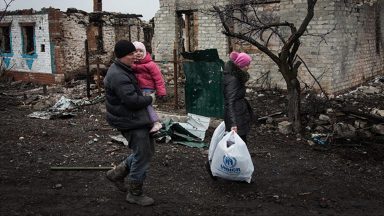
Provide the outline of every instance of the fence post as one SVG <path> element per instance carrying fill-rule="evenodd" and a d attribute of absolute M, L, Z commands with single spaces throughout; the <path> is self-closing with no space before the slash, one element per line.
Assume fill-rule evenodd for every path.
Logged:
<path fill-rule="evenodd" d="M 100 65 L 100 60 L 101 59 L 97 58 L 97 81 L 98 95 L 102 94 L 101 93 L 100 84 L 100 68 L 99 63 Z"/>
<path fill-rule="evenodd" d="M 178 62 L 176 50 L 175 46 L 173 50 L 173 54 L 174 60 L 173 58 L 174 64 L 174 89 L 175 105 L 174 103 L 176 110 L 178 107 Z"/>
<path fill-rule="evenodd" d="M 88 41 L 86 38 L 85 43 L 85 49 L 86 71 L 86 85 L 87 97 L 90 98 L 90 79 L 89 62 L 89 58 L 88 45 Z"/>

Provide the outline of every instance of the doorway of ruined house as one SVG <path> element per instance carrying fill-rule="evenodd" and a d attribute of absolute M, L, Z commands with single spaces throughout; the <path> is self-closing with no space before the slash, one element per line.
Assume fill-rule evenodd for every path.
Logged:
<path fill-rule="evenodd" d="M 198 46 L 198 41 L 197 39 L 198 35 L 197 10 L 181 10 L 176 12 L 177 16 L 177 23 L 176 27 L 177 31 L 177 35 L 175 43 L 175 51 L 176 49 L 175 57 L 176 65 L 178 71 L 177 76 L 180 77 L 185 78 L 182 67 L 182 58 L 181 53 L 186 52 L 192 52 L 197 50 Z"/>
<path fill-rule="evenodd" d="M 184 11 L 177 11 L 178 25 L 178 35 L 177 37 L 178 45 L 177 49 L 179 54 L 183 52 L 192 52 L 197 50 L 198 44 L 197 36 L 198 36 L 197 14 L 197 10 L 188 10 Z"/>

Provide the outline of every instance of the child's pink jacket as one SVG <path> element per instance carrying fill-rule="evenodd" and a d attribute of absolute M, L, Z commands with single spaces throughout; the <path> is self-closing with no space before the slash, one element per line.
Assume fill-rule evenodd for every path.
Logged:
<path fill-rule="evenodd" d="M 166 91 L 165 84 L 162 74 L 158 66 L 152 59 L 149 53 L 147 51 L 147 54 L 144 59 L 142 59 L 136 62 L 131 66 L 134 71 L 138 81 L 139 87 L 143 89 L 144 88 L 155 89 L 156 91 L 156 95 L 160 96 L 164 96 L 166 95 Z"/>

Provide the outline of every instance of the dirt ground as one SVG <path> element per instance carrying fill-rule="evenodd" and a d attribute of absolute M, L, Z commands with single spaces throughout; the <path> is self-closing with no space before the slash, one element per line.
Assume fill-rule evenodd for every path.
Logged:
<path fill-rule="evenodd" d="M 42 88 L 32 85 L 12 85 L 3 82 L 0 86 L 0 143 L 1 147 L 0 160 L 0 215 L 163 215 L 293 215 L 297 216 L 320 215 L 378 215 L 384 215 L 384 145 L 381 139 L 349 139 L 323 147 L 318 145 L 309 145 L 307 136 L 282 135 L 273 127 L 269 128 L 259 123 L 255 124 L 248 139 L 248 146 L 255 168 L 253 175 L 254 183 L 250 184 L 220 180 L 214 181 L 208 175 L 204 167 L 207 156 L 208 149 L 193 148 L 172 143 L 156 143 L 156 152 L 144 188 L 146 193 L 155 199 L 155 205 L 148 207 L 142 207 L 125 202 L 125 194 L 118 191 L 105 178 L 105 171 L 52 171 L 51 166 L 108 167 L 118 163 L 129 153 L 129 149 L 119 143 L 111 142 L 109 135 L 119 134 L 108 126 L 104 118 L 104 104 L 100 103 L 83 107 L 75 112 L 76 116 L 71 118 L 48 120 L 30 118 L 26 116 L 36 110 L 24 103 L 30 96 L 22 93 L 35 88 Z M 264 96 L 253 98 L 252 103 L 257 115 L 261 116 L 281 110 L 284 106 L 285 97 L 277 91 L 264 91 Z M 362 98 L 359 103 L 350 104 L 346 101 L 346 105 L 351 106 L 372 103 L 379 109 L 384 109 L 384 95 L 380 94 L 372 98 Z M 214 129 L 210 127 L 205 138 L 208 144 Z M 160 109 L 166 108 L 160 104 Z"/>

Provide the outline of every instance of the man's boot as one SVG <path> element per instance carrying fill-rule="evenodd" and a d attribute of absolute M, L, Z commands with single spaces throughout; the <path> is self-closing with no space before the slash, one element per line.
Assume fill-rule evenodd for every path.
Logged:
<path fill-rule="evenodd" d="M 127 188 L 124 183 L 124 179 L 129 173 L 129 171 L 125 164 L 123 162 L 121 163 L 113 169 L 109 170 L 106 174 L 106 178 L 115 184 L 115 185 L 119 190 L 123 192 L 127 192 Z"/>
<path fill-rule="evenodd" d="M 154 203 L 154 199 L 143 194 L 143 188 L 142 190 L 143 184 L 142 182 L 134 182 L 130 181 L 129 184 L 129 191 L 126 197 L 126 201 L 127 201 L 130 203 L 137 204 L 143 206 L 148 206 L 153 204 Z"/>

